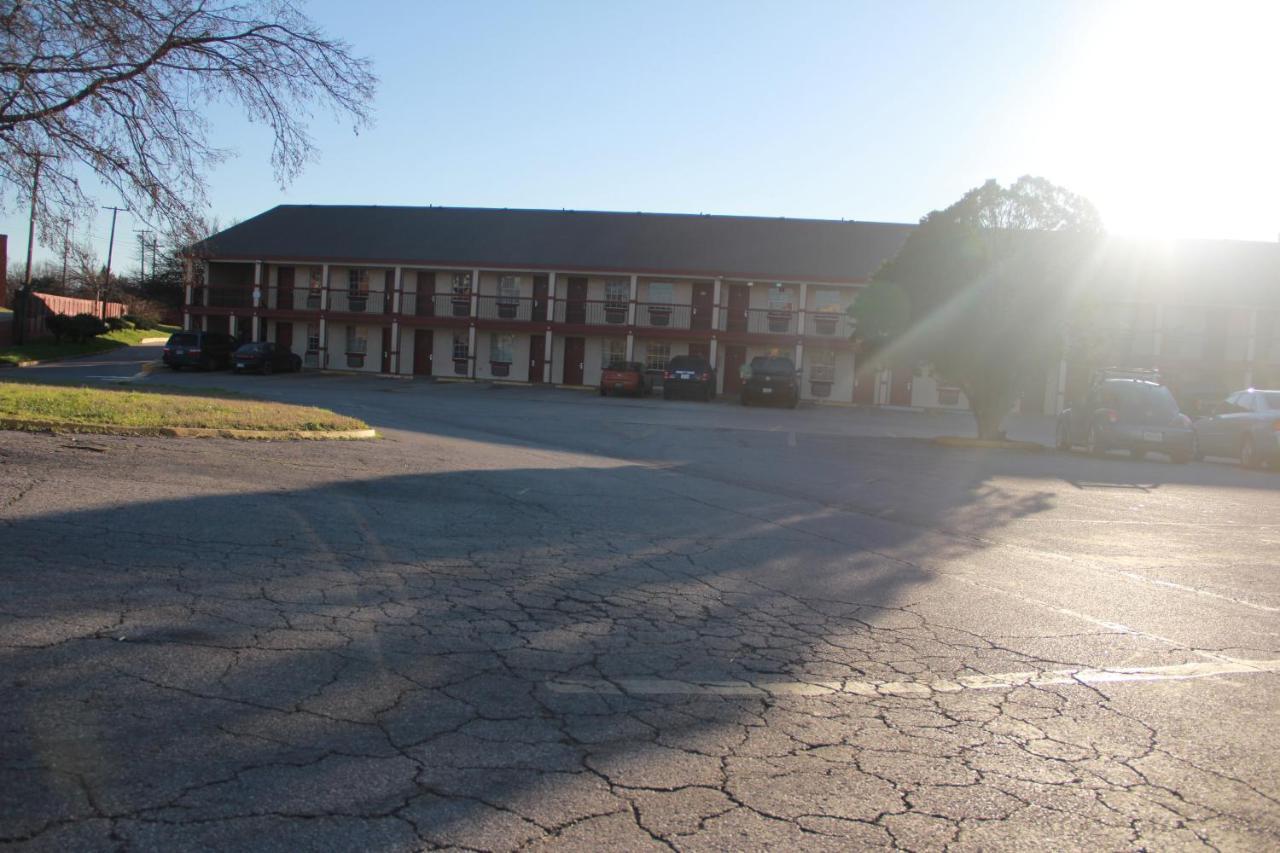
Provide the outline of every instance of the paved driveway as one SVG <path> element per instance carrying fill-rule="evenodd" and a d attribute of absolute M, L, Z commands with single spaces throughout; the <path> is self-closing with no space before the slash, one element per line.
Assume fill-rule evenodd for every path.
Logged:
<path fill-rule="evenodd" d="M 589 849 L 1108 848 L 1273 848 L 1280 844 L 1280 756 L 1270 736 L 1280 702 L 1279 478 L 1226 466 L 941 448 L 889 434 L 914 421 L 835 410 L 782 411 L 599 398 L 566 392 L 326 377 L 177 375 L 168 381 L 252 388 L 282 399 L 326 403 L 366 418 L 388 436 L 374 443 L 292 444 L 0 434 L 0 676 L 7 708 L 0 721 L 0 838 L 19 849 Z"/>

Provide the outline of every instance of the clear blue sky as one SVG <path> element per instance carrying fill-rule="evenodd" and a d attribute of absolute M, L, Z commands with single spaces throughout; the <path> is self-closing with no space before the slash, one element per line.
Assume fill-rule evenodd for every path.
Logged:
<path fill-rule="evenodd" d="M 268 164 L 269 137 L 229 108 L 215 107 L 215 141 L 238 154 L 211 174 L 213 212 L 224 226 L 280 203 L 420 204 L 697 212 L 913 221 L 990 177 L 1006 180 L 1038 173 L 1093 198 L 1117 231 L 1275 240 L 1280 228 L 1280 141 L 1270 91 L 1280 71 L 1268 41 L 1277 19 L 1266 5 L 1230 7 L 1074 2 L 422 2 L 325 2 L 308 5 L 312 18 L 374 60 L 380 78 L 375 127 L 359 135 L 321 115 L 312 126 L 321 154 L 289 188 L 279 188 Z M 0 224 L 11 236 L 11 260 L 25 248 L 25 222 L 12 209 Z M 122 217 L 116 252 L 133 266 L 135 221 Z M 92 233 L 104 257 L 109 213 L 95 221 Z"/>

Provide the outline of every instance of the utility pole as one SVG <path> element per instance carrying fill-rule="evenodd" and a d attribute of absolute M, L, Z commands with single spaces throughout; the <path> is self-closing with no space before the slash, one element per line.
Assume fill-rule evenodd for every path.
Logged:
<path fill-rule="evenodd" d="M 135 233 L 138 235 L 139 247 L 140 271 L 140 279 L 145 279 L 146 275 L 146 255 L 149 245 L 147 237 L 153 232 L 146 229 L 135 229 Z M 154 261 L 151 275 L 155 275 Z"/>
<path fill-rule="evenodd" d="M 20 311 L 15 317 L 15 342 L 20 344 L 25 342 L 25 329 L 29 315 L 28 304 L 30 297 L 32 277 L 32 264 L 39 178 L 42 165 L 42 155 L 38 153 L 34 155 L 34 169 L 33 182 L 30 206 L 29 229 L 22 297 L 19 303 Z"/>
<path fill-rule="evenodd" d="M 67 291 L 67 275 L 69 251 L 69 232 L 70 228 L 69 224 L 64 232 L 64 248 L 62 262 L 61 287 L 64 296 Z"/>
<path fill-rule="evenodd" d="M 103 206 L 103 209 L 108 209 L 112 211 L 112 222 L 109 240 L 108 255 L 104 280 L 102 289 L 101 310 L 101 319 L 106 320 L 106 305 L 109 285 L 114 244 L 114 237 L 118 212 L 129 212 L 128 208 L 122 208 L 114 206 Z"/>

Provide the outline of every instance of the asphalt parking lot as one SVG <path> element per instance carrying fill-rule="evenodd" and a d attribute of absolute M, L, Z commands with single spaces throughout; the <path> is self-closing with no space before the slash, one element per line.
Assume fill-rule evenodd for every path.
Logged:
<path fill-rule="evenodd" d="M 386 436 L 371 443 L 253 443 L 0 433 L 0 678 L 8 711 L 0 717 L 0 841 L 16 849 L 718 849 L 897 847 L 913 849 L 1273 849 L 1280 845 L 1280 750 L 1270 736 L 1280 704 L 1280 475 L 1218 464 L 941 448 L 919 439 L 951 424 L 916 415 L 597 398 L 583 393 L 324 376 L 147 375 L 135 351 L 30 376 L 210 385 L 332 407 L 368 420 Z"/>

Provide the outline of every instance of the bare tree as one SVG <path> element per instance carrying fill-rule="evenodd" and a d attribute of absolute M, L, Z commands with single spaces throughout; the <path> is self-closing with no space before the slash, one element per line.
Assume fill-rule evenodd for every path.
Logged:
<path fill-rule="evenodd" d="M 81 182 L 85 167 L 114 189 L 136 211 L 176 231 L 195 231 L 206 202 L 204 171 L 229 153 L 208 144 L 209 125 L 203 111 L 212 102 L 240 105 L 249 120 L 267 124 L 275 135 L 271 161 L 282 186 L 297 175 L 315 150 L 306 125 L 316 107 L 329 107 L 336 116 L 350 118 L 356 131 L 368 125 L 375 82 L 368 60 L 354 56 L 349 45 L 322 32 L 288 0 L 0 0 L 0 197 L 28 199 L 38 159 L 42 164 L 37 214 L 45 234 L 60 232 L 67 217 L 87 211 L 92 203 Z"/>

